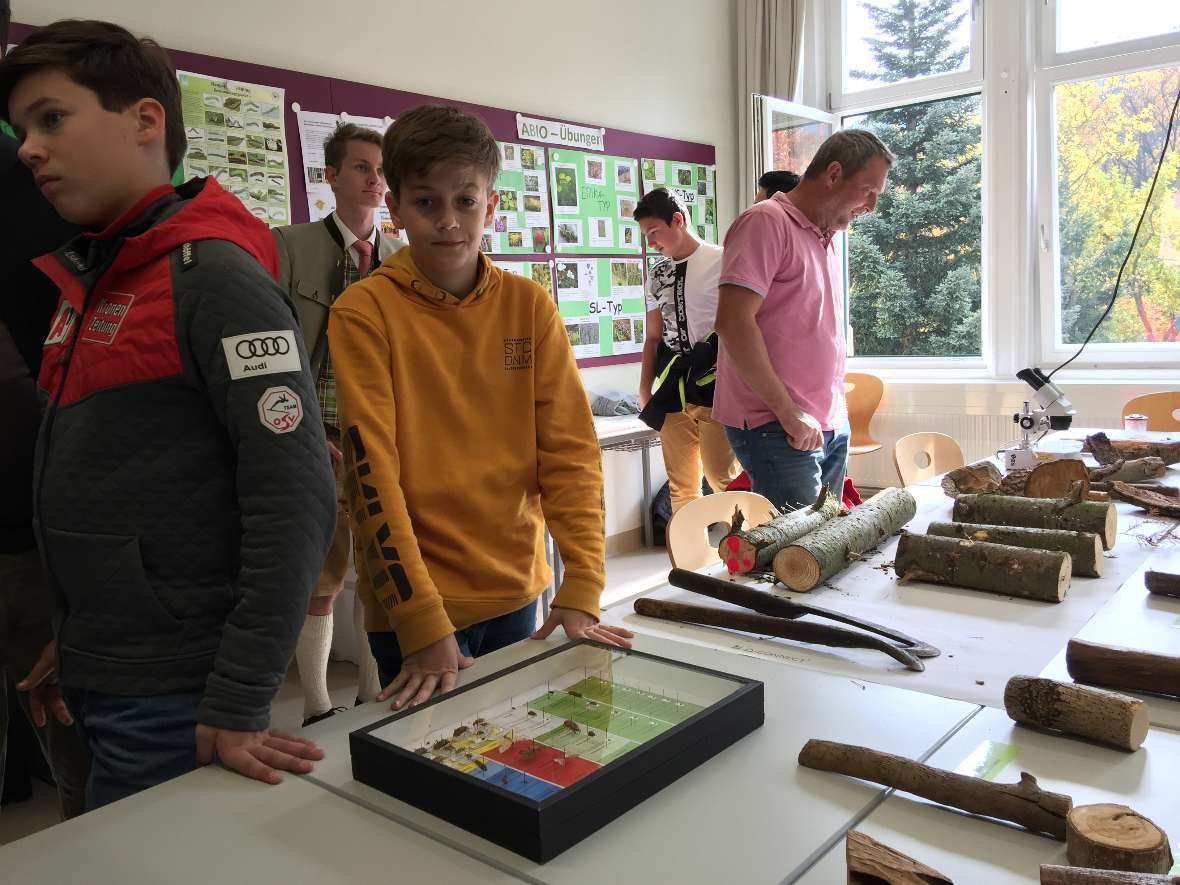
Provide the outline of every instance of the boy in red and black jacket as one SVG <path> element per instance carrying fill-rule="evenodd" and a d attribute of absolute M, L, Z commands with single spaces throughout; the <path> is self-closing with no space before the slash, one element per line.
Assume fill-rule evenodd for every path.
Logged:
<path fill-rule="evenodd" d="M 93 753 L 87 806 L 103 805 L 216 759 L 248 776 L 276 783 L 280 769 L 304 772 L 321 753 L 307 741 L 268 731 L 270 702 L 283 677 L 335 522 L 334 485 L 313 383 L 293 310 L 275 281 L 276 255 L 268 230 L 210 178 L 173 189 L 168 183 L 186 148 L 178 84 L 164 50 L 107 22 L 63 21 L 34 32 L 0 64 L 0 105 L 21 141 L 20 157 L 60 216 L 90 231 L 36 263 L 62 290 L 45 345 L 39 384 L 48 404 L 38 439 L 34 481 L 35 532 L 45 560 L 56 609 L 56 669 L 30 679 L 34 707 L 48 703 L 59 717 L 76 717 Z"/>

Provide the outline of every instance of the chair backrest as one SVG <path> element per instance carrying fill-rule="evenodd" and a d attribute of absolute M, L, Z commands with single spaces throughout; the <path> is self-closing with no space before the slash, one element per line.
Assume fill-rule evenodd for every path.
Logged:
<path fill-rule="evenodd" d="M 870 426 L 871 420 L 883 397 L 884 385 L 881 379 L 874 375 L 861 373 L 845 373 L 844 381 L 851 435 L 849 444 L 853 446 L 879 445 L 870 435 Z"/>
<path fill-rule="evenodd" d="M 704 496 L 689 502 L 677 511 L 669 522 L 666 531 L 667 551 L 674 567 L 690 570 L 696 570 L 720 562 L 716 546 L 710 543 L 708 528 L 715 523 L 731 523 L 736 507 L 740 507 L 745 518 L 744 527 L 748 528 L 763 524 L 771 519 L 775 509 L 768 499 L 756 493 L 745 491 L 728 491 Z"/>
<path fill-rule="evenodd" d="M 894 447 L 894 464 L 902 485 L 907 486 L 963 465 L 965 461 L 961 448 L 951 436 L 936 432 L 921 432 L 908 435 L 898 440 Z"/>
<path fill-rule="evenodd" d="M 1129 400 L 1123 407 L 1122 414 L 1124 418 L 1129 414 L 1139 413 L 1148 416 L 1148 431 L 1173 431 L 1180 430 L 1180 391 L 1167 391 L 1142 395 Z"/>

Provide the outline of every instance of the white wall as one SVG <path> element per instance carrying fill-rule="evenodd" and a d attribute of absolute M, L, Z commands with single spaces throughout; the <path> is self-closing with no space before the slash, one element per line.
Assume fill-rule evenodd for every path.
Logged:
<path fill-rule="evenodd" d="M 715 145 L 720 182 L 730 182 L 736 163 L 736 107 L 733 99 L 736 41 L 735 0 L 601 0 L 588 8 L 538 2 L 489 3 L 484 0 L 453 0 L 447 3 L 387 0 L 342 6 L 319 0 L 207 0 L 195 6 L 172 0 L 105 0 L 100 7 L 82 0 L 14 0 L 14 20 L 39 26 L 63 17 L 102 17 L 152 37 L 168 47 L 538 114 Z M 608 536 L 640 526 L 638 455 L 612 455 L 605 458 Z M 637 364 L 583 370 L 586 386 L 633 390 L 639 385 Z M 722 185 L 717 196 L 722 231 L 735 214 L 735 194 Z M 665 481 L 658 451 L 653 459 L 653 482 Z"/>

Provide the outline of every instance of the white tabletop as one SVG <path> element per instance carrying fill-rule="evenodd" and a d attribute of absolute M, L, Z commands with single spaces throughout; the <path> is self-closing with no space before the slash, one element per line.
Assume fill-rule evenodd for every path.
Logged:
<path fill-rule="evenodd" d="M 1078 633 L 1076 638 L 1096 643 L 1180 656 L 1180 599 L 1150 594 L 1144 584 L 1144 572 L 1149 569 L 1180 573 L 1180 556 L 1174 551 L 1159 551 L 1151 556 L 1111 599 Z M 1152 724 L 1180 730 L 1180 700 L 1131 692 L 1148 703 Z M 1065 662 L 1065 648 L 1062 648 L 1040 675 L 1065 681 L 1071 681 Z M 1175 825 L 1180 832 L 1180 820 Z"/>
<path fill-rule="evenodd" d="M 890 538 L 875 552 L 809 593 L 795 595 L 778 586 L 777 592 L 795 600 L 889 626 L 941 649 L 942 656 L 925 660 L 925 673 L 912 672 L 879 652 L 804 645 L 787 640 L 759 637 L 722 629 L 678 624 L 637 615 L 629 599 L 607 610 L 603 619 L 646 635 L 658 636 L 830 673 L 841 674 L 981 704 L 1001 706 L 1004 683 L 1013 673 L 1039 673 L 1142 563 L 1152 549 L 1143 542 L 1141 532 L 1158 532 L 1160 526 L 1130 505 L 1118 504 L 1120 533 L 1116 547 L 1105 561 L 1105 575 L 1100 578 L 1074 577 L 1063 603 L 1051 604 L 920 582 L 899 583 L 892 566 L 898 538 Z M 907 529 L 921 533 L 932 520 L 950 521 L 953 502 L 936 487 L 912 486 L 919 510 Z M 641 594 L 648 597 L 724 607 L 724 603 L 666 586 Z"/>
<path fill-rule="evenodd" d="M 1104 801 L 1126 804 L 1155 821 L 1177 842 L 1180 834 L 1180 733 L 1152 729 L 1140 751 L 1129 753 L 1017 726 L 1001 710 L 987 709 L 972 719 L 931 758 L 930 764 L 954 771 L 988 740 L 1017 747 L 1016 757 L 993 778 L 999 783 L 1017 782 L 1020 770 L 1033 774 L 1044 789 L 1071 795 L 1076 806 Z M 906 794 L 894 793 L 854 828 L 936 869 L 957 883 L 1012 885 L 1039 882 L 1039 865 L 1044 863 L 1067 864 L 1065 844 L 1015 827 L 953 811 Z M 845 847 L 842 841 L 798 881 L 806 885 L 829 885 L 846 881 Z"/>
<path fill-rule="evenodd" d="M 287 776 L 281 785 L 267 786 L 210 766 L 0 848 L 0 881 L 15 883 L 86 883 L 90 885 L 126 885 L 130 883 L 296 883 L 423 882 L 520 882 L 519 878 L 451 849 L 299 777 Z"/>
<path fill-rule="evenodd" d="M 605 446 L 643 439 L 653 439 L 658 438 L 658 433 L 634 415 L 627 416 L 594 416 L 595 427 L 600 446 Z"/>
<path fill-rule="evenodd" d="M 765 725 L 545 865 L 533 863 L 352 779 L 347 733 L 387 714 L 384 705 L 371 705 L 340 714 L 306 731 L 329 755 L 311 777 L 334 790 L 378 808 L 395 819 L 431 832 L 447 844 L 465 845 L 496 864 L 550 883 L 623 882 L 778 883 L 822 854 L 882 793 L 881 789 L 848 780 L 841 781 L 799 768 L 794 761 L 806 739 L 863 740 L 868 728 L 876 745 L 895 753 L 919 759 L 978 708 L 967 704 L 776 665 L 642 636 L 636 644 L 640 650 L 765 681 Z M 553 644 L 527 641 L 480 659 L 461 675 L 466 682 L 536 654 Z"/>

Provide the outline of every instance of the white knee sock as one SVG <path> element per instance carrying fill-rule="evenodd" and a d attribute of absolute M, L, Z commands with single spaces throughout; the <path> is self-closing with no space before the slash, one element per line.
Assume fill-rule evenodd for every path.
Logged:
<path fill-rule="evenodd" d="M 372 702 L 381 689 L 376 662 L 370 650 L 364 622 L 364 606 L 358 594 L 354 599 L 353 620 L 358 648 L 358 659 L 359 673 L 357 697 L 364 703 Z"/>
<path fill-rule="evenodd" d="M 331 707 L 331 700 L 328 691 L 326 671 L 330 653 L 333 630 L 333 617 L 331 613 L 323 616 L 309 615 L 299 635 L 296 648 L 296 657 L 302 689 L 304 694 L 304 718 L 327 712 Z"/>

